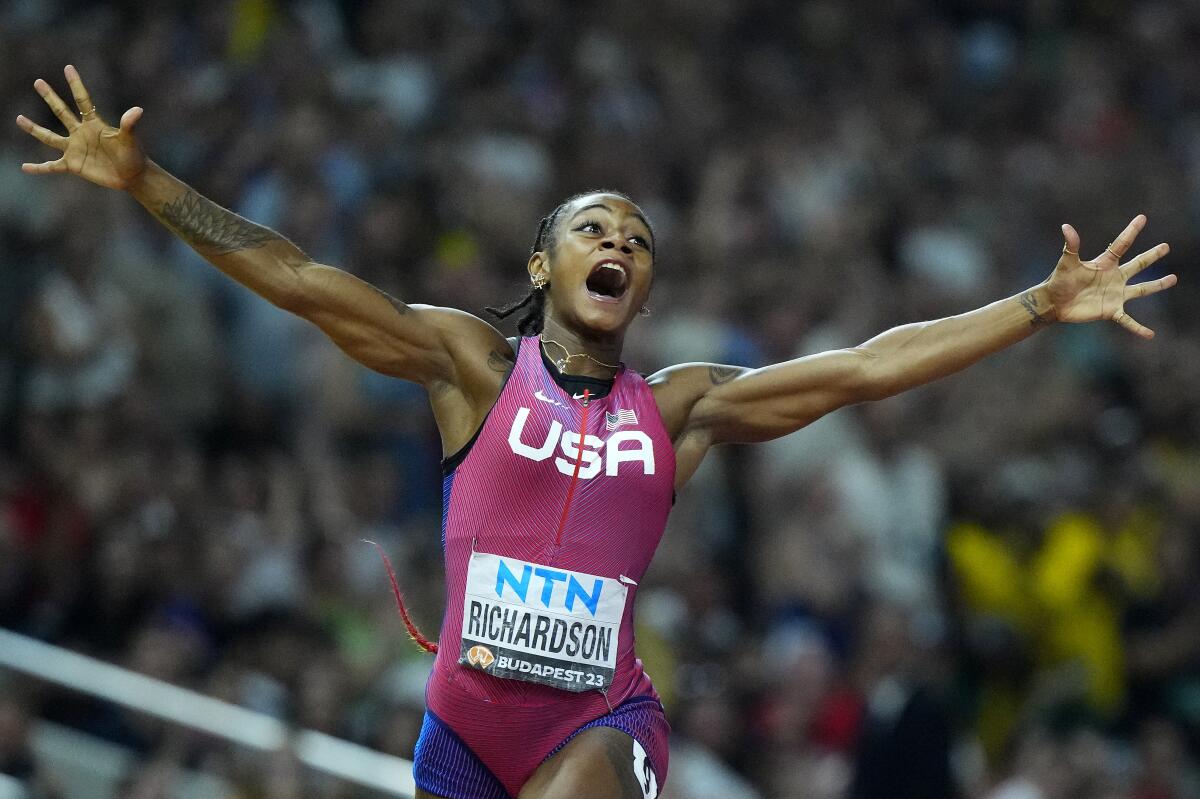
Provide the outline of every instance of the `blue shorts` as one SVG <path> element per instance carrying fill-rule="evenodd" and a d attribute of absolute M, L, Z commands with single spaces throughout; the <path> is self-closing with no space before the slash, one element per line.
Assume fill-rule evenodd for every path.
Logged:
<path fill-rule="evenodd" d="M 498 779 L 450 727 L 432 712 L 426 711 L 414 757 L 414 777 L 417 786 L 427 792 L 448 799 L 513 799 Z M 645 758 L 647 773 L 638 779 L 655 786 L 654 796 L 665 780 L 667 763 L 666 735 L 669 730 L 661 704 L 652 697 L 636 697 L 623 703 L 611 712 L 582 725 L 553 749 L 541 762 L 547 760 L 562 749 L 579 734 L 594 727 L 612 727 L 628 734 L 639 744 Z"/>

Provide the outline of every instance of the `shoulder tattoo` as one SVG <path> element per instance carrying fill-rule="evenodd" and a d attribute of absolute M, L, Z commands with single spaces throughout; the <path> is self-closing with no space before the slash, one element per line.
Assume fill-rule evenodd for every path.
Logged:
<path fill-rule="evenodd" d="M 515 366 L 515 362 L 497 350 L 493 350 L 489 353 L 488 360 L 488 367 L 495 372 L 507 375 Z"/>

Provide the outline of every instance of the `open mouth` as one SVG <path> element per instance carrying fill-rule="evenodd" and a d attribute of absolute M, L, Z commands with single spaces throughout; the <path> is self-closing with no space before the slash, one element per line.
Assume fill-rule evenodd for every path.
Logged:
<path fill-rule="evenodd" d="M 621 298 L 625 293 L 628 287 L 628 280 L 625 268 L 621 264 L 610 261 L 606 261 L 597 265 L 588 277 L 585 285 L 589 293 L 599 300 L 616 300 Z"/>

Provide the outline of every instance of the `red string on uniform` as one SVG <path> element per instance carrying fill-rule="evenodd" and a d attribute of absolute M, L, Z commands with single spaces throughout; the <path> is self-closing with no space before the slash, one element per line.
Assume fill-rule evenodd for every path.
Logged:
<path fill-rule="evenodd" d="M 587 423 L 590 395 L 590 391 L 585 389 L 583 395 L 583 410 L 580 435 L 578 445 L 578 455 L 560 519 L 556 536 L 556 546 L 560 546 L 570 504 L 575 491 L 582 460 L 582 456 L 587 428 Z"/>
<path fill-rule="evenodd" d="M 368 543 L 375 546 L 383 560 L 388 573 L 398 607 L 400 615 L 411 638 L 418 646 L 430 653 L 436 654 L 438 650 L 438 644 L 426 639 L 412 621 L 408 613 L 401 593 L 399 589 L 395 572 L 385 551 L 378 543 L 364 539 Z"/>

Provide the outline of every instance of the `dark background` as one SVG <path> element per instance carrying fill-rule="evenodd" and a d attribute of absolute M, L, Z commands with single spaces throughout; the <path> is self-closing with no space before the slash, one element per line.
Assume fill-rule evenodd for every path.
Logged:
<path fill-rule="evenodd" d="M 1195 760 L 1200 744 L 1200 448 L 1200 317 L 1194 270 L 1200 237 L 1200 5 L 1188 2 L 962 2 L 512 1 L 59 3 L 28 0 L 0 5 L 0 107 L 57 127 L 31 85 L 44 76 L 68 97 L 61 66 L 75 63 L 107 120 L 135 103 L 147 109 L 138 130 L 150 156 L 213 199 L 289 236 L 317 260 L 341 266 L 404 300 L 481 310 L 524 293 L 524 263 L 540 217 L 570 193 L 601 186 L 631 193 L 655 223 L 659 246 L 650 316 L 632 328 L 624 359 L 643 373 L 689 359 L 756 365 L 862 341 L 894 324 L 957 313 L 1028 288 L 1049 274 L 1070 221 L 1091 258 L 1139 211 L 1151 220 L 1134 253 L 1169 240 L 1180 287 L 1129 308 L 1159 336 L 1143 343 L 1111 324 L 1053 328 L 963 374 L 875 405 L 844 410 L 778 443 L 715 452 L 680 498 L 659 557 L 639 594 L 639 647 L 675 726 L 669 797 L 936 797 L 1182 799 L 1199 795 Z M 438 439 L 420 389 L 361 370 L 312 329 L 234 285 L 166 234 L 130 199 L 65 176 L 29 178 L 17 166 L 54 155 L 12 126 L 0 148 L 0 625 L 409 758 L 430 660 L 404 638 L 371 538 L 387 546 L 422 627 L 434 635 L 441 612 Z M 0 675 L 0 771 L 46 787 L 55 779 L 29 757 L 29 724 L 46 718 L 131 747 L 145 765 L 120 795 L 155 796 L 175 763 L 221 775 L 245 797 L 357 796 L 277 758 L 265 764 L 223 745 L 9 675 Z"/>

